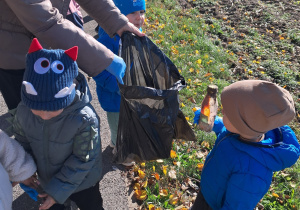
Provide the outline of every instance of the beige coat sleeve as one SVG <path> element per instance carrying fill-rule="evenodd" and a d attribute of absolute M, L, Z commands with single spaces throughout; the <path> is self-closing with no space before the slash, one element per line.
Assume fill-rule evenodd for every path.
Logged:
<path fill-rule="evenodd" d="M 53 6 L 50 0 L 6 0 L 6 2 L 25 27 L 38 38 L 41 43 L 46 43 L 48 47 L 61 49 L 65 50 L 77 45 L 79 49 L 77 62 L 80 68 L 90 76 L 96 76 L 106 68 L 113 61 L 114 54 L 91 36 L 87 34 L 72 23 L 64 18 L 57 8 Z M 78 2 L 91 16 L 97 20 L 101 26 L 111 35 L 115 34 L 117 30 L 126 24 L 128 20 L 125 16 L 121 15 L 119 10 L 114 5 L 111 0 L 79 0 Z"/>

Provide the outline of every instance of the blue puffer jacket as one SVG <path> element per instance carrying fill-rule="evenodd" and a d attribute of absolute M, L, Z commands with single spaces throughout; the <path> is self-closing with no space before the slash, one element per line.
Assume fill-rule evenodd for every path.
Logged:
<path fill-rule="evenodd" d="M 233 134 L 226 130 L 224 126 L 221 118 L 216 118 L 215 123 L 214 130 L 217 135 L 217 139 L 214 147 L 207 157 L 204 166 L 201 177 L 201 191 L 205 199 L 212 209 L 233 210 L 252 210 L 269 189 L 272 179 L 273 172 L 281 170 L 291 166 L 298 160 L 300 153 L 300 146 L 294 133 L 289 126 L 285 126 L 272 130 L 265 134 L 265 138 L 263 141 L 251 144 L 243 142 L 239 139 L 237 134 Z"/>
<path fill-rule="evenodd" d="M 98 99 L 103 109 L 108 112 L 119 112 L 120 108 L 120 102 L 121 98 L 119 92 L 119 88 L 117 82 L 116 77 L 112 75 L 112 74 L 105 70 L 104 71 L 100 73 L 100 74 L 93 78 L 95 80 L 96 84 L 96 89 L 98 97 Z M 108 34 L 100 27 L 98 32 L 99 36 L 98 41 L 104 45 L 109 49 L 115 54 L 118 55 L 120 37 L 116 34 L 114 38 L 110 38 Z"/>

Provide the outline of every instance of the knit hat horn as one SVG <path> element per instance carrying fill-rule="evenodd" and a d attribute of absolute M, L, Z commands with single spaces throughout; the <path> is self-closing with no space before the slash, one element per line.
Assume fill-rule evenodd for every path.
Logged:
<path fill-rule="evenodd" d="M 115 5 L 120 9 L 121 13 L 125 15 L 125 16 L 133 12 L 139 11 L 142 10 L 146 10 L 146 7 L 145 0 L 114 0 Z"/>
<path fill-rule="evenodd" d="M 237 82 L 225 87 L 221 95 L 221 101 L 224 113 L 232 124 L 239 132 L 240 136 L 247 136 L 253 138 L 260 136 L 268 131 L 287 124 L 294 118 L 295 114 L 294 102 L 289 92 L 275 84 L 270 82 L 258 80 L 246 80 Z"/>
<path fill-rule="evenodd" d="M 70 104 L 74 100 L 75 94 L 75 85 L 72 81 L 78 76 L 78 67 L 76 62 L 78 51 L 78 46 L 73 47 L 66 51 L 58 49 L 56 50 L 51 50 L 43 49 L 36 37 L 32 42 L 26 57 L 26 67 L 23 79 L 23 85 L 21 91 L 22 102 L 31 109 L 47 111 L 56 111 L 64 108 Z"/>

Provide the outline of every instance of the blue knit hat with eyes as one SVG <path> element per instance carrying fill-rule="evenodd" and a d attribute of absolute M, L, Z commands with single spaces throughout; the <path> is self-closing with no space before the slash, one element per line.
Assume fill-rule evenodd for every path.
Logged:
<path fill-rule="evenodd" d="M 115 5 L 120 9 L 121 13 L 125 15 L 125 16 L 133 12 L 139 11 L 142 10 L 146 10 L 146 7 L 145 0 L 114 0 Z"/>
<path fill-rule="evenodd" d="M 72 81 L 78 76 L 78 67 L 76 62 L 78 49 L 76 46 L 65 51 L 60 49 L 52 50 L 43 49 L 37 40 L 38 39 L 34 39 L 31 45 L 28 53 L 26 57 L 26 67 L 23 79 L 23 83 L 21 91 L 21 98 L 23 103 L 31 109 L 47 111 L 56 111 L 66 107 L 74 100 L 75 94 L 75 85 Z"/>

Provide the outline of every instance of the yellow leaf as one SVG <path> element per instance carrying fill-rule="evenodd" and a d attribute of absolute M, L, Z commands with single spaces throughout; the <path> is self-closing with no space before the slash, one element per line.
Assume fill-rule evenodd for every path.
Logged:
<path fill-rule="evenodd" d="M 140 190 L 140 184 L 139 183 L 135 183 L 133 187 L 134 190 Z"/>
<path fill-rule="evenodd" d="M 149 210 L 155 210 L 155 206 L 152 204 L 151 204 L 148 206 Z"/>
<path fill-rule="evenodd" d="M 170 157 L 172 158 L 176 158 L 177 156 L 176 152 L 173 150 L 171 150 L 170 153 Z"/>
<path fill-rule="evenodd" d="M 133 167 L 133 171 L 136 172 L 140 169 L 139 168 L 138 165 L 134 165 Z"/>
<path fill-rule="evenodd" d="M 153 166 L 153 170 L 155 173 L 155 166 Z"/>
<path fill-rule="evenodd" d="M 202 171 L 204 164 L 202 163 L 198 163 L 197 166 L 199 171 Z"/>
<path fill-rule="evenodd" d="M 138 170 L 139 177 L 142 179 L 145 177 L 145 173 L 141 170 Z"/>
<path fill-rule="evenodd" d="M 159 192 L 160 195 L 166 197 L 164 196 L 168 196 L 168 190 L 166 189 L 161 189 Z"/>
<path fill-rule="evenodd" d="M 148 184 L 148 183 L 147 179 L 146 181 L 145 181 L 140 185 L 144 188 L 146 188 Z"/>
<path fill-rule="evenodd" d="M 278 197 L 280 196 L 278 194 L 274 193 L 272 193 L 273 197 L 279 198 Z"/>
<path fill-rule="evenodd" d="M 171 195 L 170 195 L 169 199 L 169 203 L 172 205 L 176 205 L 178 202 L 179 198 L 177 196 Z"/>
<path fill-rule="evenodd" d="M 139 165 L 142 165 L 140 166 L 144 168 L 145 166 L 145 162 L 143 162 Z"/>
<path fill-rule="evenodd" d="M 146 190 L 135 190 L 135 194 L 137 199 L 140 200 L 145 200 L 147 198 L 147 194 Z"/>
<path fill-rule="evenodd" d="M 201 144 L 201 146 L 205 146 L 203 147 L 209 148 L 210 146 L 209 142 L 205 141 L 204 140 Z"/>
<path fill-rule="evenodd" d="M 167 166 L 163 166 L 163 172 L 165 176 L 167 173 Z"/>

